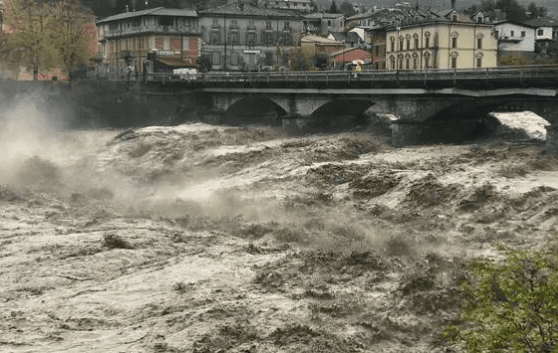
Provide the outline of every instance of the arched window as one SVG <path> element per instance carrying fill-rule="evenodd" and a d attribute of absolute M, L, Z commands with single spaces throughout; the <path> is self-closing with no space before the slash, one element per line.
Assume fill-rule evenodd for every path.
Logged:
<path fill-rule="evenodd" d="M 424 67 L 425 69 L 429 69 L 430 63 L 430 56 L 431 56 L 429 52 L 425 52 L 424 55 Z"/>
<path fill-rule="evenodd" d="M 392 54 L 390 57 L 390 61 L 391 69 L 394 70 L 396 69 L 395 57 Z"/>
<path fill-rule="evenodd" d="M 395 37 L 391 36 L 393 37 L 390 37 L 391 48 L 391 52 L 394 52 L 395 50 Z"/>
<path fill-rule="evenodd" d="M 483 53 L 477 53 L 476 56 L 476 67 L 478 68 L 482 68 L 482 63 Z"/>
<path fill-rule="evenodd" d="M 405 57 L 405 67 L 408 71 L 410 68 L 410 59 L 411 57 L 408 53 Z"/>
<path fill-rule="evenodd" d="M 418 55 L 417 53 L 413 53 L 413 69 L 418 69 Z"/>
<path fill-rule="evenodd" d="M 456 69 L 457 67 L 457 63 L 458 53 L 456 52 L 452 52 L 451 55 L 451 67 L 452 69 Z"/>
<path fill-rule="evenodd" d="M 401 70 L 403 69 L 403 59 L 404 59 L 403 55 L 399 55 L 398 58 L 398 69 Z"/>
<path fill-rule="evenodd" d="M 417 50 L 419 49 L 419 36 L 416 32 L 413 36 L 414 42 L 414 49 Z"/>
<path fill-rule="evenodd" d="M 430 32 L 425 32 L 424 35 L 425 39 L 423 40 L 425 40 L 425 44 L 424 46 L 425 48 L 429 48 L 430 47 L 429 43 L 430 45 Z"/>

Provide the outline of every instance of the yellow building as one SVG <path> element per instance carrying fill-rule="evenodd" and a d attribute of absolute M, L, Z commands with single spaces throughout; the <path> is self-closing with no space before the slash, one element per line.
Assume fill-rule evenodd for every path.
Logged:
<path fill-rule="evenodd" d="M 459 69 L 488 68 L 497 66 L 498 40 L 492 35 L 492 25 L 481 23 L 476 23 L 465 15 L 460 14 L 453 9 L 443 13 L 429 12 L 424 16 L 404 19 L 394 23 L 386 30 L 386 57 L 387 69 L 392 70 L 448 69 Z"/>

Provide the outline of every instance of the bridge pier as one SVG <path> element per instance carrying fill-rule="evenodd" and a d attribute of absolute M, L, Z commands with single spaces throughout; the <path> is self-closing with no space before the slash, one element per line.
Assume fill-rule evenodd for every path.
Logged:
<path fill-rule="evenodd" d="M 555 155 L 553 156 L 558 156 L 558 126 L 556 125 L 549 125 L 547 126 L 546 127 L 546 147 L 550 154 Z"/>

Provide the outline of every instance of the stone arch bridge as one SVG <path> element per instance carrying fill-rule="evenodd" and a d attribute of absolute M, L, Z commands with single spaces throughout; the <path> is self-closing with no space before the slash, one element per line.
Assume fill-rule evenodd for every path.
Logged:
<path fill-rule="evenodd" d="M 330 123 L 341 116 L 360 116 L 367 110 L 378 113 L 393 114 L 398 118 L 392 130 L 392 138 L 395 145 L 400 146 L 430 141 L 459 140 L 461 135 L 464 139 L 471 134 L 483 117 L 490 112 L 499 111 L 511 112 L 529 110 L 541 116 L 558 127 L 558 105 L 557 90 L 550 88 L 507 88 L 476 90 L 467 90 L 456 88 L 430 89 L 413 88 L 371 89 L 320 89 L 210 88 L 203 88 L 196 93 L 205 103 L 205 114 L 214 114 L 225 116 L 231 112 L 248 112 L 257 106 L 274 114 L 285 128 L 300 129 L 312 122 L 318 121 Z"/>

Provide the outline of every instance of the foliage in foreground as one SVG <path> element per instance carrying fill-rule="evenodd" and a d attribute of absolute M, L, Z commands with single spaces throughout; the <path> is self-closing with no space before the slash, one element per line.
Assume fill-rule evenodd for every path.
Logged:
<path fill-rule="evenodd" d="M 558 269 L 557 248 L 550 251 L 543 252 L 523 251 L 507 251 L 506 260 L 501 264 L 488 259 L 478 259 L 470 263 L 471 277 L 463 283 L 464 301 L 460 319 L 466 322 L 461 327 L 453 326 L 445 330 L 444 335 L 451 340 L 463 342 L 468 352 L 558 352 Z"/>

